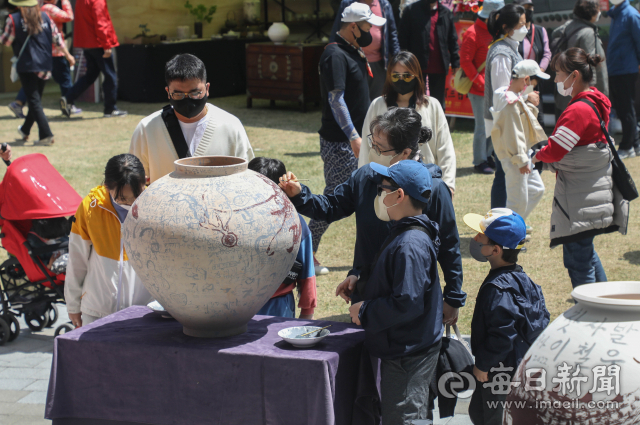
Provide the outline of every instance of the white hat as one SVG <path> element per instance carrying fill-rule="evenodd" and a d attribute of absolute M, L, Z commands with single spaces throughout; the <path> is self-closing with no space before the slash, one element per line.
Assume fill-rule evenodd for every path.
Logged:
<path fill-rule="evenodd" d="M 478 14 L 478 16 L 484 19 L 489 18 L 491 12 L 499 10 L 505 6 L 504 0 L 485 0 L 482 6 L 482 10 Z"/>
<path fill-rule="evenodd" d="M 541 71 L 539 65 L 536 61 L 532 60 L 524 60 L 515 65 L 512 74 L 512 78 L 522 78 L 528 76 L 535 76 L 539 78 L 545 79 L 549 79 L 551 77 L 549 75 Z"/>
<path fill-rule="evenodd" d="M 363 22 L 365 21 L 375 26 L 382 26 L 386 23 L 386 19 L 373 14 L 369 6 L 362 3 L 356 2 L 345 8 L 342 14 L 342 22 Z"/>

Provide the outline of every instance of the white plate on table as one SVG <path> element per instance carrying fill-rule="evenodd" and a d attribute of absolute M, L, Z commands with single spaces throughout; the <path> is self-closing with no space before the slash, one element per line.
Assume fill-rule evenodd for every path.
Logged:
<path fill-rule="evenodd" d="M 308 348 L 315 345 L 331 333 L 329 330 L 325 329 L 306 336 L 300 337 L 298 336 L 309 332 L 321 329 L 321 327 L 313 326 L 300 326 L 298 327 L 292 327 L 283 329 L 278 332 L 278 335 L 287 342 L 298 348 Z"/>
<path fill-rule="evenodd" d="M 167 318 L 172 318 L 171 314 L 167 311 L 165 309 L 159 302 L 155 300 L 147 304 L 147 307 L 151 309 L 153 311 L 157 313 L 161 314 L 162 317 Z"/>

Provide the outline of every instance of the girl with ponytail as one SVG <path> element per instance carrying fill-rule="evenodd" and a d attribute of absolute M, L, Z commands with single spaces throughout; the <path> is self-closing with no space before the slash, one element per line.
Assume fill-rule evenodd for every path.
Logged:
<path fill-rule="evenodd" d="M 556 182 L 551 215 L 551 248 L 562 244 L 564 263 L 574 287 L 582 284 L 607 281 L 607 277 L 594 247 L 593 240 L 596 235 L 616 231 L 626 234 L 626 225 L 628 217 L 628 206 L 614 189 L 611 177 L 611 152 L 600 124 L 601 120 L 608 126 L 611 104 L 608 98 L 596 88 L 590 86 L 595 68 L 603 59 L 597 54 L 588 54 L 580 48 L 571 48 L 553 57 L 551 67 L 556 73 L 555 81 L 559 95 L 571 97 L 571 101 L 559 118 L 546 146 L 536 153 L 531 161 L 544 163 L 543 168 L 556 172 Z"/>

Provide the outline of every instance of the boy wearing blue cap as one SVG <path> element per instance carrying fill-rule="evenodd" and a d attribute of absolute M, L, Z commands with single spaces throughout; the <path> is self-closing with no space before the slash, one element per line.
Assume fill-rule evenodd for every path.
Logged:
<path fill-rule="evenodd" d="M 431 175 L 425 164 L 411 160 L 403 160 L 388 168 L 372 162 L 371 168 L 383 177 L 375 201 L 375 211 L 378 218 L 384 221 L 394 221 L 391 232 L 368 271 L 361 271 L 359 277 L 349 275 L 364 300 L 352 305 L 349 310 L 353 322 L 364 327 L 365 333 L 365 344 L 372 355 L 381 359 L 381 410 L 383 424 L 408 424 L 417 419 L 427 419 L 429 386 L 433 376 L 440 348 L 443 331 L 442 295 L 436 262 L 439 244 L 438 225 L 422 214 L 431 193 Z M 337 293 L 350 303 L 351 291 L 347 289 Z"/>
<path fill-rule="evenodd" d="M 479 233 L 470 242 L 470 254 L 475 260 L 490 263 L 491 270 L 479 289 L 471 326 L 471 346 L 475 359 L 474 374 L 476 378 L 476 387 L 469 405 L 469 415 L 474 424 L 501 425 L 505 401 L 508 393 L 491 382 L 498 373 L 506 373 L 512 377 L 525 353 L 548 324 L 550 318 L 540 286 L 534 283 L 517 263 L 518 255 L 525 242 L 526 226 L 521 216 L 507 208 L 491 209 L 485 216 L 470 214 L 464 215 L 464 222 Z M 502 389 L 509 388 L 501 381 Z"/>

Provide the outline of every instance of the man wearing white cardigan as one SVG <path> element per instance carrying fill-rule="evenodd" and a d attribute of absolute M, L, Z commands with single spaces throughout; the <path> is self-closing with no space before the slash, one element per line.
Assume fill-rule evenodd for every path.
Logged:
<path fill-rule="evenodd" d="M 215 155 L 234 156 L 249 160 L 255 157 L 243 125 L 238 118 L 207 102 L 209 91 L 204 63 L 198 57 L 188 54 L 179 54 L 166 63 L 165 70 L 166 89 L 171 106 L 143 118 L 136 128 L 132 137 L 129 152 L 139 158 L 143 164 L 151 183 L 160 178 L 174 171 L 174 161 L 179 159 L 178 149 L 183 152 L 183 156 L 206 156 Z M 179 124 L 178 136 L 182 133 L 184 140 L 173 141 L 169 133 L 168 126 L 170 122 Z M 173 127 L 178 131 L 178 125 Z"/>

